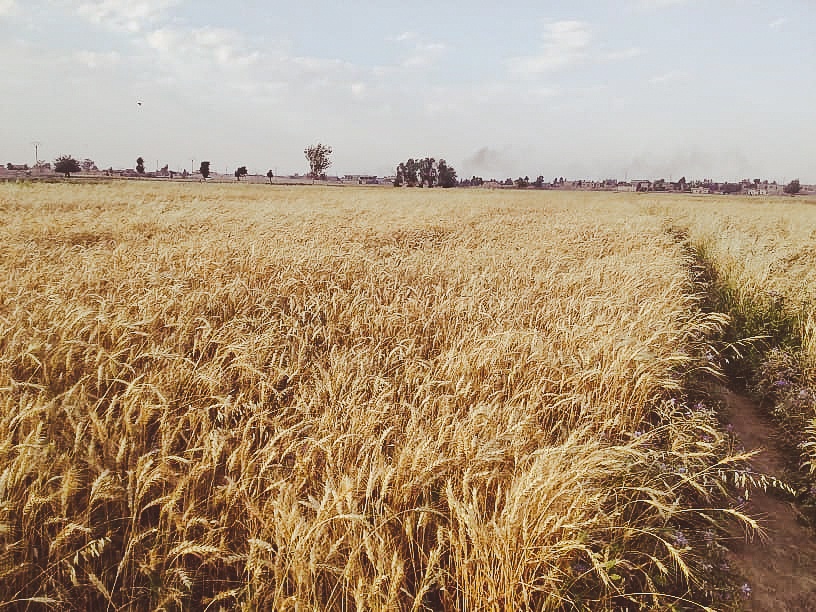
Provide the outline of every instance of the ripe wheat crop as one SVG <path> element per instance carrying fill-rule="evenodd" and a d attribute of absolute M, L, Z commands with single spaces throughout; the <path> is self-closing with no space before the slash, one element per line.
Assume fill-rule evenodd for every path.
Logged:
<path fill-rule="evenodd" d="M 786 430 L 786 438 L 801 448 L 803 466 L 816 477 L 816 207 L 812 201 L 798 199 L 732 200 L 725 198 L 698 200 L 686 198 L 673 201 L 662 212 L 678 226 L 687 228 L 691 240 L 712 270 L 716 308 L 728 313 L 732 321 L 729 339 L 738 343 L 736 352 L 750 353 L 748 372 L 740 373 L 751 390 L 761 397 Z M 808 505 L 816 509 L 814 488 L 808 492 Z"/>
<path fill-rule="evenodd" d="M 661 606 L 727 597 L 711 580 L 718 540 L 731 521 L 757 525 L 730 506 L 728 488 L 745 464 L 705 406 L 684 404 L 684 378 L 711 366 L 705 358 L 707 343 L 726 319 L 702 312 L 687 253 L 657 216 L 629 197 L 506 192 L 299 188 L 131 183 L 111 185 L 8 185 L 0 190 L 0 600 L 12 605 L 65 609 L 374 609 L 596 609 Z"/>

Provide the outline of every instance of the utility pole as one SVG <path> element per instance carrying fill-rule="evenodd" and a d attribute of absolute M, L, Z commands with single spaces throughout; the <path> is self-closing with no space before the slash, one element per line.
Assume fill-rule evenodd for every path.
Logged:
<path fill-rule="evenodd" d="M 30 143 L 34 146 L 35 150 L 35 166 L 39 165 L 38 147 L 43 143 L 39 141 L 34 141 Z"/>

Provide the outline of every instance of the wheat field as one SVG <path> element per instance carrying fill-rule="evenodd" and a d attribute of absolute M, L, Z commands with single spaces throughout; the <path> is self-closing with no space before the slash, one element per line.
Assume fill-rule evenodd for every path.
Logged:
<path fill-rule="evenodd" d="M 662 207 L 662 214 L 672 217 L 677 226 L 687 229 L 698 249 L 714 270 L 719 301 L 718 308 L 729 313 L 733 329 L 730 339 L 753 338 L 753 342 L 741 347 L 742 352 L 753 352 L 752 367 L 744 376 L 746 385 L 758 396 L 785 430 L 785 437 L 800 451 L 803 469 L 810 472 L 806 504 L 816 513 L 816 206 L 814 200 L 768 199 L 731 201 L 727 198 L 709 199 L 701 200 L 686 199 L 680 206 Z"/>
<path fill-rule="evenodd" d="M 709 345 L 728 319 L 704 310 L 689 251 L 670 230 L 661 206 L 631 195 L 165 184 L 135 182 L 91 185 L 0 185 L 0 598 L 7 607 L 65 610 L 371 610 L 644 609 L 727 604 L 733 594 L 719 569 L 724 541 L 737 527 L 756 528 L 734 499 L 745 484 L 745 458 L 722 429 L 712 408 L 688 396 L 689 379 L 716 370 Z"/>

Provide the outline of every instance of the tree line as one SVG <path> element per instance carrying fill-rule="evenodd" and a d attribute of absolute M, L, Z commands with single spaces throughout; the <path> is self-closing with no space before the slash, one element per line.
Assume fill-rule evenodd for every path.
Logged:
<path fill-rule="evenodd" d="M 485 182 L 482 178 L 474 176 L 470 179 L 458 180 L 456 169 L 442 158 L 436 159 L 432 157 L 416 158 L 412 157 L 397 165 L 393 185 L 397 187 L 426 187 L 431 188 L 437 186 L 442 188 L 480 186 Z M 319 143 L 305 147 L 304 153 L 310 168 L 309 176 L 314 180 L 327 178 L 325 172 L 332 164 L 331 156 L 333 152 L 332 146 Z M 68 177 L 74 172 L 96 170 L 96 164 L 89 158 L 81 162 L 69 155 L 63 155 L 56 158 L 53 170 Z M 533 182 L 528 176 L 514 180 L 508 178 L 499 184 L 507 186 L 515 186 L 520 189 L 532 187 L 556 186 L 564 184 L 564 177 L 556 178 L 551 185 L 545 182 L 544 176 L 539 175 Z M 799 179 L 794 179 L 784 186 L 783 190 L 785 194 L 796 195 L 802 190 Z M 725 183 L 718 186 L 723 193 L 738 193 L 743 189 L 740 183 Z M 209 179 L 210 173 L 210 161 L 201 161 L 199 172 L 203 179 Z M 234 172 L 235 179 L 239 181 L 248 174 L 247 166 L 239 166 Z M 135 171 L 141 175 L 145 174 L 144 160 L 141 156 L 136 159 Z M 665 180 L 659 179 L 653 183 L 653 190 L 659 191 L 665 190 Z M 685 191 L 688 184 L 684 176 L 678 183 L 681 191 Z M 266 174 L 270 184 L 275 176 L 271 168 Z M 755 179 L 754 184 L 759 188 L 760 179 Z M 162 170 L 168 172 L 166 165 Z"/>
<path fill-rule="evenodd" d="M 444 188 L 456 187 L 458 183 L 456 170 L 443 159 L 436 160 L 433 156 L 419 159 L 410 158 L 396 167 L 396 176 L 393 183 L 395 187 L 405 186 L 410 187 L 426 187 L 431 188 L 437 185 Z"/>

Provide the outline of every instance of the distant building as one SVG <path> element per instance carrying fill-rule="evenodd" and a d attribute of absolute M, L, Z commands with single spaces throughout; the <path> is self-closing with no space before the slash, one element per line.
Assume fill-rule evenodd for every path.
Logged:
<path fill-rule="evenodd" d="M 708 187 L 702 186 L 698 186 L 696 187 L 692 187 L 691 189 L 691 193 L 694 194 L 700 195 L 705 194 L 710 194 L 712 190 Z"/>
<path fill-rule="evenodd" d="M 379 184 L 379 178 L 375 175 L 344 175 L 343 180 L 346 182 L 355 182 L 360 185 L 375 185 Z"/>

